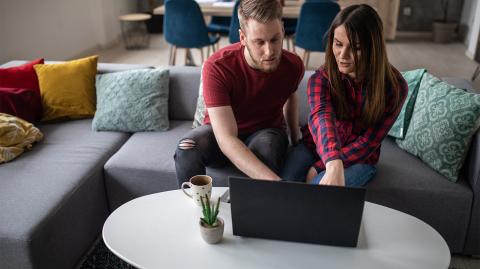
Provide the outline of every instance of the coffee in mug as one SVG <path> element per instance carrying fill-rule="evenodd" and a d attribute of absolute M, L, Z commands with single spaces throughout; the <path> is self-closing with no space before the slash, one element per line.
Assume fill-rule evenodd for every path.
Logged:
<path fill-rule="evenodd" d="M 211 196 L 212 184 L 212 179 L 210 176 L 206 175 L 197 175 L 190 178 L 191 179 L 187 182 L 183 182 L 181 186 L 183 192 L 189 197 L 193 199 L 195 203 L 199 206 L 201 206 L 201 202 L 200 197 L 206 198 L 205 197 L 206 194 L 210 200 Z M 185 188 L 185 186 L 189 186 L 191 190 L 187 191 Z"/>

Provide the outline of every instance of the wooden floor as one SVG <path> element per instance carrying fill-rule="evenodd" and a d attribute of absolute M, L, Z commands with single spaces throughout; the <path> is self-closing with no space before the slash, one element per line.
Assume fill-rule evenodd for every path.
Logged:
<path fill-rule="evenodd" d="M 431 73 L 440 77 L 460 77 L 470 80 L 477 64 L 465 56 L 466 46 L 460 42 L 449 44 L 435 44 L 427 39 L 401 38 L 397 38 L 397 40 L 388 42 L 387 47 L 389 59 L 394 66 L 401 71 L 409 70 L 419 68 L 426 68 Z M 151 65 L 156 67 L 168 65 L 169 53 L 169 47 L 161 34 L 151 34 L 150 48 L 141 50 L 126 50 L 121 42 L 113 47 L 95 52 L 100 55 L 100 61 L 104 62 L 121 63 L 131 63 Z M 317 69 L 324 61 L 324 53 L 311 53 L 308 69 Z M 176 65 L 184 65 L 185 61 L 185 50 L 178 48 Z M 200 65 L 200 52 L 197 48 L 191 51 L 196 64 Z M 227 38 L 222 38 L 220 42 L 220 48 L 229 44 Z M 474 81 L 474 87 L 480 90 L 480 77 Z M 296 52 L 301 56 L 303 55 L 303 50 L 297 48 Z"/>
<path fill-rule="evenodd" d="M 402 71 L 420 68 L 426 68 L 431 73 L 439 77 L 461 77 L 469 80 L 478 64 L 465 56 L 466 47 L 463 43 L 441 44 L 436 44 L 426 39 L 400 37 L 395 41 L 391 41 L 387 43 L 388 56 L 390 61 L 398 70 Z M 148 49 L 136 50 L 126 50 L 121 43 L 107 49 L 94 52 L 100 56 L 99 62 L 140 64 L 149 65 L 157 67 L 168 65 L 169 53 L 169 47 L 161 34 L 151 34 L 150 46 Z M 480 259 L 476 259 L 457 255 L 452 255 L 451 269 L 480 269 Z M 308 69 L 317 69 L 324 61 L 324 53 L 311 53 L 309 65 Z M 180 48 L 177 52 L 177 65 L 184 65 L 185 59 L 185 51 Z M 192 53 L 196 64 L 200 65 L 200 54 L 199 50 L 193 50 Z M 220 42 L 220 48 L 229 44 L 227 38 L 222 38 Z M 473 82 L 475 88 L 480 90 L 480 77 Z M 299 55 L 303 55 L 303 51 L 300 49 L 295 50 Z"/>

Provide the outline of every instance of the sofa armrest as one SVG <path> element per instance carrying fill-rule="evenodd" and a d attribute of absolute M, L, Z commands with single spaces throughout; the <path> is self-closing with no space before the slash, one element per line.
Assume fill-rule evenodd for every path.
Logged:
<path fill-rule="evenodd" d="M 466 178 L 470 185 L 472 189 L 473 196 L 473 200 L 471 212 L 470 223 L 467 233 L 463 254 L 480 255 L 480 229 L 477 227 L 480 227 L 480 131 L 476 131 L 478 132 L 473 136 L 471 143 L 469 153 L 465 165 L 464 170 Z"/>
<path fill-rule="evenodd" d="M 468 155 L 465 165 L 466 165 L 465 174 L 468 181 L 474 192 L 480 194 L 480 131 L 477 131 L 472 138 Z"/>

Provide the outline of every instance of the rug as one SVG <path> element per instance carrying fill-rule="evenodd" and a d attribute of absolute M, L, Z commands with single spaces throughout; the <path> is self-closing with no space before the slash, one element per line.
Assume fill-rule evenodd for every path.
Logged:
<path fill-rule="evenodd" d="M 136 268 L 132 266 L 120 259 L 107 248 L 102 239 L 99 239 L 91 249 L 78 269 L 133 269 Z"/>

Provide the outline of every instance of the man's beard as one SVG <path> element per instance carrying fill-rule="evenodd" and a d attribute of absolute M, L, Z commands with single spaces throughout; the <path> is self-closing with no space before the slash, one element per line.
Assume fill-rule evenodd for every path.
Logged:
<path fill-rule="evenodd" d="M 268 73 L 272 72 L 276 70 L 279 64 L 279 59 L 276 57 L 275 61 L 276 59 L 277 64 L 274 66 L 266 68 L 262 67 L 261 62 L 261 60 L 259 60 L 255 59 L 253 54 L 251 50 L 248 45 L 247 43 L 245 46 L 254 65 L 254 68 L 264 72 Z"/>

